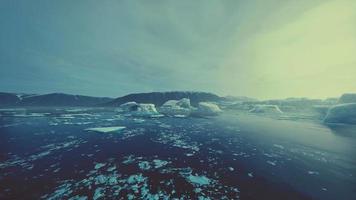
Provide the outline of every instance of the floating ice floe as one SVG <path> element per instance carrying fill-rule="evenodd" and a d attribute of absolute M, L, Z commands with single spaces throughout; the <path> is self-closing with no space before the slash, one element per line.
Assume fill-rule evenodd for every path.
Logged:
<path fill-rule="evenodd" d="M 331 107 L 328 111 L 326 116 L 324 120 L 324 122 L 329 123 L 341 123 L 352 124 L 356 124 L 356 103 L 349 103 L 345 104 L 341 104 Z"/>
<path fill-rule="evenodd" d="M 276 161 L 269 161 L 268 159 L 267 163 L 273 166 L 276 166 Z"/>
<path fill-rule="evenodd" d="M 142 170 L 147 170 L 151 169 L 151 166 L 149 162 L 147 161 L 142 161 L 138 163 L 139 168 Z"/>
<path fill-rule="evenodd" d="M 104 188 L 100 188 L 100 187 L 96 189 L 94 193 L 93 200 L 96 200 L 105 196 L 105 189 Z"/>
<path fill-rule="evenodd" d="M 179 118 L 184 118 L 188 116 L 186 115 L 174 115 L 174 117 Z"/>
<path fill-rule="evenodd" d="M 97 163 L 94 168 L 95 170 L 96 168 L 96 170 L 101 168 L 105 166 L 107 164 L 103 163 Z"/>
<path fill-rule="evenodd" d="M 125 160 L 121 162 L 124 164 L 131 164 L 132 163 L 137 159 L 133 156 L 135 155 L 128 155 L 130 156 L 125 156 Z"/>
<path fill-rule="evenodd" d="M 86 200 L 89 198 L 87 196 L 83 196 L 78 195 L 74 196 L 68 199 L 69 200 Z"/>
<path fill-rule="evenodd" d="M 141 170 L 149 170 L 153 168 L 156 169 L 163 167 L 170 163 L 170 162 L 163 160 L 158 159 L 154 159 L 152 162 L 146 161 L 140 161 L 139 160 L 138 165 Z"/>
<path fill-rule="evenodd" d="M 281 114 L 283 113 L 277 105 L 255 105 L 254 108 L 253 108 L 248 112 L 253 113 L 258 113 L 275 114 Z"/>
<path fill-rule="evenodd" d="M 153 160 L 154 168 L 158 169 L 156 168 L 160 168 L 168 164 L 170 162 L 167 161 L 156 159 Z"/>
<path fill-rule="evenodd" d="M 190 174 L 187 178 L 188 181 L 195 185 L 200 185 L 198 186 L 204 185 L 208 185 L 211 181 L 210 179 L 205 176 L 201 176 L 195 175 Z"/>
<path fill-rule="evenodd" d="M 104 127 L 90 128 L 84 129 L 87 131 L 99 132 L 104 133 L 117 132 L 122 130 L 126 128 L 127 127 L 121 126 L 116 126 L 112 127 Z"/>
<path fill-rule="evenodd" d="M 308 171 L 308 174 L 311 175 L 319 175 L 319 172 L 315 171 Z"/>

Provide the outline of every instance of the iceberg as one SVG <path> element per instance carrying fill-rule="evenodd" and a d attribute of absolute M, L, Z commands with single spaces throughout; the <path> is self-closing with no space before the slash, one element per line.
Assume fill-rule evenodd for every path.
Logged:
<path fill-rule="evenodd" d="M 202 116 L 215 116 L 222 112 L 222 111 L 219 107 L 219 106 L 213 103 L 209 102 L 200 102 L 196 111 L 194 111 L 193 115 Z"/>
<path fill-rule="evenodd" d="M 126 128 L 127 127 L 121 126 L 117 126 L 113 127 L 104 127 L 90 128 L 84 129 L 87 131 L 99 132 L 104 133 L 115 132 L 120 131 Z"/>
<path fill-rule="evenodd" d="M 162 105 L 159 109 L 159 112 L 166 115 L 171 116 L 186 116 L 190 115 L 193 108 L 194 107 L 191 107 L 190 101 L 188 98 L 184 98 L 180 100 L 169 100 Z"/>
<path fill-rule="evenodd" d="M 121 104 L 119 107 L 120 110 L 127 112 L 136 111 L 139 105 L 138 103 L 134 102 L 126 102 L 128 103 Z"/>
<path fill-rule="evenodd" d="M 327 123 L 339 123 L 352 124 L 356 124 L 356 103 L 348 103 L 346 104 L 342 104 L 336 105 L 330 108 L 327 113 L 326 117 L 324 118 L 324 122 Z"/>
<path fill-rule="evenodd" d="M 283 113 L 277 105 L 256 105 L 248 112 L 253 113 L 260 113 L 275 114 L 279 114 Z"/>
<path fill-rule="evenodd" d="M 156 109 L 154 104 L 138 104 L 137 110 L 133 111 L 132 114 L 132 115 L 137 116 L 148 116 L 157 115 L 159 114 L 157 110 Z"/>
<path fill-rule="evenodd" d="M 120 111 L 128 112 L 133 116 L 154 116 L 159 115 L 159 114 L 154 104 L 148 104 L 132 102 L 128 102 L 119 106 Z"/>
<path fill-rule="evenodd" d="M 344 94 L 339 98 L 338 103 L 339 104 L 352 103 L 356 103 L 356 93 L 348 93 Z"/>

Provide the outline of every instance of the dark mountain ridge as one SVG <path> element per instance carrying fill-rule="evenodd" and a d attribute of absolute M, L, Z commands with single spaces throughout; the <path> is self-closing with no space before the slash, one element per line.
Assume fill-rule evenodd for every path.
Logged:
<path fill-rule="evenodd" d="M 21 94 L 11 93 L 0 93 L 0 107 L 19 106 L 60 106 L 58 107 L 65 106 L 79 107 L 84 106 L 93 106 L 105 103 L 110 101 L 114 98 L 100 97 L 95 97 L 80 95 L 75 95 L 59 93 L 55 93 L 40 95 Z"/>

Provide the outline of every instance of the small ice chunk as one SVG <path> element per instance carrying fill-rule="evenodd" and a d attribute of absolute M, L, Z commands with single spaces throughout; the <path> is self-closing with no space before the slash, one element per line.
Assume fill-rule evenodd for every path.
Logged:
<path fill-rule="evenodd" d="M 142 123 L 146 121 L 143 119 L 133 119 L 133 121 L 137 123 Z"/>
<path fill-rule="evenodd" d="M 276 166 L 276 161 L 269 161 L 268 159 L 267 163 L 273 166 Z"/>
<path fill-rule="evenodd" d="M 103 175 L 98 175 L 95 179 L 95 184 L 102 184 L 106 182 L 107 181 L 107 177 Z"/>
<path fill-rule="evenodd" d="M 168 164 L 168 161 L 161 160 L 157 159 L 153 160 L 153 162 L 155 166 L 156 169 L 164 166 Z"/>
<path fill-rule="evenodd" d="M 284 147 L 283 146 L 278 144 L 274 144 L 273 146 L 280 149 L 284 149 Z"/>
<path fill-rule="evenodd" d="M 105 166 L 107 164 L 103 163 L 97 163 L 94 168 L 96 169 L 96 170 L 101 168 Z"/>
<path fill-rule="evenodd" d="M 201 176 L 195 175 L 190 174 L 187 178 L 190 182 L 196 185 L 207 185 L 209 184 L 211 180 L 205 176 Z"/>
<path fill-rule="evenodd" d="M 91 131 L 104 133 L 115 132 L 120 131 L 126 128 L 127 127 L 121 126 L 116 126 L 112 127 L 104 127 L 88 128 L 84 130 L 89 131 Z"/>
<path fill-rule="evenodd" d="M 61 168 L 58 168 L 54 170 L 53 173 L 55 173 L 59 172 Z"/>
<path fill-rule="evenodd" d="M 116 166 L 111 166 L 113 167 L 110 167 L 106 170 L 109 172 L 116 170 Z"/>
<path fill-rule="evenodd" d="M 135 160 L 135 159 L 134 155 L 128 155 L 130 156 L 126 156 L 124 161 L 121 162 L 124 164 L 130 164 L 134 162 Z"/>
<path fill-rule="evenodd" d="M 138 163 L 139 168 L 142 170 L 147 170 L 151 169 L 151 166 L 149 162 L 147 161 L 142 161 Z"/>
<path fill-rule="evenodd" d="M 200 196 L 199 195 L 198 200 L 211 200 L 209 197 Z M 223 199 L 225 199 L 224 197 Z"/>
<path fill-rule="evenodd" d="M 81 196 L 77 195 L 72 197 L 71 197 L 67 200 L 87 200 L 88 199 L 87 196 Z"/>
<path fill-rule="evenodd" d="M 174 115 L 174 117 L 179 118 L 184 118 L 188 116 L 186 115 Z"/>
<path fill-rule="evenodd" d="M 311 175 L 319 175 L 319 172 L 315 171 L 308 171 L 308 174 Z"/>
<path fill-rule="evenodd" d="M 232 167 L 228 167 L 229 171 L 234 171 L 234 168 Z"/>
<path fill-rule="evenodd" d="M 253 177 L 253 173 L 248 173 L 248 176 L 252 178 Z"/>
<path fill-rule="evenodd" d="M 129 178 L 128 176 L 127 183 L 132 184 L 140 183 L 144 182 L 146 178 L 141 175 L 143 174 L 139 174 L 135 175 L 131 175 Z"/>
<path fill-rule="evenodd" d="M 105 189 L 104 191 L 104 188 L 100 188 L 100 187 L 96 189 L 93 196 L 93 200 L 96 200 L 105 196 L 104 193 Z"/>

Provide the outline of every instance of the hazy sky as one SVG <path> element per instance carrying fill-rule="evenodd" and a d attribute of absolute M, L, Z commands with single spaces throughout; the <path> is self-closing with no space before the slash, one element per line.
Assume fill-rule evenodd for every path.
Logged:
<path fill-rule="evenodd" d="M 337 96 L 345 92 L 356 92 L 356 0 L 295 0 L 223 1 L 209 0 L 141 1 L 95 1 L 66 0 L 56 1 L 0 0 L 0 91 L 39 93 L 60 92 L 101 96 L 118 96 L 133 92 L 180 90 L 193 90 L 210 91 L 222 95 L 241 95 L 262 98 L 282 98 L 292 96 L 322 97 Z"/>

